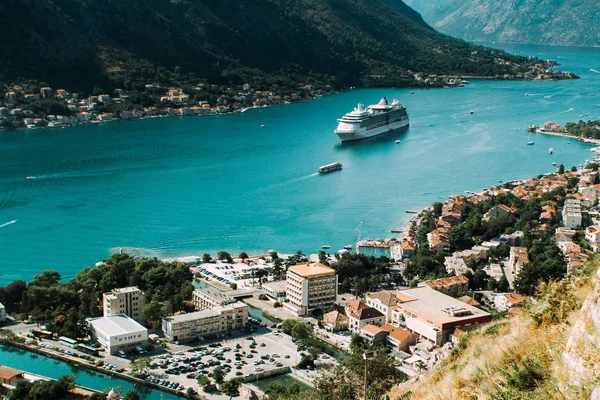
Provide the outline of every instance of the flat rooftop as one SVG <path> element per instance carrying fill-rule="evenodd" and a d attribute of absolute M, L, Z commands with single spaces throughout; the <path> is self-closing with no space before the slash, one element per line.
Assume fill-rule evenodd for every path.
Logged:
<path fill-rule="evenodd" d="M 216 317 L 220 315 L 222 311 L 227 310 L 239 309 L 243 308 L 247 308 L 247 306 L 239 301 L 235 303 L 200 311 L 172 316 L 166 317 L 163 319 L 172 323 L 178 323 L 189 322 L 207 318 Z"/>
<path fill-rule="evenodd" d="M 279 280 L 281 281 L 277 281 L 267 282 L 262 284 L 263 288 L 266 287 L 274 291 L 281 292 L 285 292 L 287 283 L 285 280 Z"/>
<path fill-rule="evenodd" d="M 87 320 L 93 327 L 94 329 L 103 333 L 107 336 L 113 336 L 132 333 L 147 332 L 146 328 L 134 320 L 125 315 L 122 314 L 118 315 L 105 317 L 91 318 Z"/>
<path fill-rule="evenodd" d="M 320 263 L 312 264 L 306 263 L 292 266 L 288 268 L 288 272 L 292 272 L 298 275 L 305 277 L 317 277 L 322 276 L 335 275 L 336 271 L 332 268 Z"/>
<path fill-rule="evenodd" d="M 401 300 L 398 306 L 412 311 L 438 323 L 444 324 L 476 318 L 491 316 L 491 314 L 467 304 L 459 300 L 446 295 L 431 288 L 427 287 L 409 289 L 400 291 L 396 294 Z M 454 316 L 444 310 L 450 310 L 451 309 L 458 310 L 462 309 L 469 313 L 466 315 Z"/>

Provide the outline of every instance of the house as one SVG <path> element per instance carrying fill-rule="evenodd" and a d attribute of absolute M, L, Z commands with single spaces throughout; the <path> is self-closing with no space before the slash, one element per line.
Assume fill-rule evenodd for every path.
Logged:
<path fill-rule="evenodd" d="M 368 308 L 368 306 L 364 303 L 358 300 L 351 300 L 346 303 L 345 310 L 346 315 L 349 315 L 364 308 Z"/>
<path fill-rule="evenodd" d="M 401 257 L 404 258 L 410 258 L 414 256 L 415 250 L 415 246 L 413 242 L 409 240 L 405 239 L 400 242 L 401 253 Z"/>
<path fill-rule="evenodd" d="M 0 385 L 9 385 L 14 386 L 18 380 L 24 379 L 24 372 L 4 366 L 0 366 Z"/>
<path fill-rule="evenodd" d="M 442 345 L 450 340 L 450 334 L 457 328 L 467 331 L 474 329 L 483 324 L 490 322 L 492 318 L 491 314 L 428 287 L 414 288 L 395 292 L 398 299 L 397 310 L 393 311 L 392 324 L 412 332 L 438 346 Z"/>
<path fill-rule="evenodd" d="M 497 218 L 508 217 L 514 214 L 514 209 L 506 205 L 502 204 L 498 204 L 489 209 L 487 213 L 484 216 L 484 220 L 488 220 L 490 219 Z"/>
<path fill-rule="evenodd" d="M 506 243 L 510 246 L 517 246 L 520 242 L 521 237 L 523 236 L 523 232 L 521 231 L 517 231 L 511 234 L 502 234 L 500 237 L 500 242 L 502 242 Z"/>
<path fill-rule="evenodd" d="M 385 324 L 385 315 L 376 309 L 368 306 L 366 308 L 362 308 L 354 313 L 348 315 L 349 321 L 349 329 L 354 333 L 359 333 L 362 328 L 366 325 L 370 324 L 380 326 Z"/>
<path fill-rule="evenodd" d="M 385 291 L 381 291 L 377 292 L 367 293 L 365 297 L 365 301 L 367 305 L 374 308 L 378 310 L 386 316 L 386 322 L 391 322 L 391 313 L 392 309 L 396 304 L 398 300 L 393 292 Z"/>
<path fill-rule="evenodd" d="M 1 302 L 0 305 L 0 322 L 3 322 L 6 318 L 6 311 L 5 307 Z"/>
<path fill-rule="evenodd" d="M 511 247 L 510 249 L 509 264 L 512 268 L 513 273 L 515 276 L 518 275 L 521 270 L 525 265 L 529 263 L 528 250 L 524 247 Z"/>
<path fill-rule="evenodd" d="M 462 275 L 443 278 L 425 281 L 418 284 L 418 287 L 422 287 L 426 286 L 452 296 L 455 296 L 461 293 L 466 293 L 468 290 L 469 279 L 463 275 Z"/>
<path fill-rule="evenodd" d="M 466 295 L 464 296 L 458 297 L 457 300 L 459 300 L 465 303 L 475 307 L 482 305 L 476 300 L 472 297 Z"/>
<path fill-rule="evenodd" d="M 448 242 L 446 236 L 447 231 L 448 233 L 448 228 L 438 228 L 427 234 L 427 238 L 429 246 L 432 250 L 441 251 L 439 252 L 446 250 L 448 247 Z"/>
<path fill-rule="evenodd" d="M 402 328 L 396 328 L 392 331 L 391 331 L 387 337 L 387 344 L 395 350 L 400 351 L 407 352 L 408 348 L 416 343 L 418 339 L 418 335 L 407 330 Z"/>
<path fill-rule="evenodd" d="M 511 308 L 516 307 L 520 307 L 524 299 L 522 295 L 515 293 L 500 293 L 494 296 L 494 304 L 495 308 L 501 311 L 505 311 Z"/>
<path fill-rule="evenodd" d="M 468 271 L 473 272 L 467 265 L 463 259 L 451 256 L 445 258 L 444 264 L 447 272 L 450 273 L 454 272 L 457 275 L 462 275 Z"/>
<path fill-rule="evenodd" d="M 385 344 L 386 338 L 388 336 L 388 332 L 379 326 L 371 324 L 367 324 L 360 329 L 359 335 L 366 338 L 374 345 L 380 345 Z"/>
<path fill-rule="evenodd" d="M 324 313 L 322 322 L 325 329 L 329 331 L 334 332 L 343 330 L 347 330 L 349 326 L 349 318 L 344 314 L 336 310 L 335 310 L 325 314 Z"/>
<path fill-rule="evenodd" d="M 588 241 L 595 252 L 599 252 L 598 251 L 600 244 L 600 226 L 594 225 L 586 228 L 586 232 L 585 236 Z"/>

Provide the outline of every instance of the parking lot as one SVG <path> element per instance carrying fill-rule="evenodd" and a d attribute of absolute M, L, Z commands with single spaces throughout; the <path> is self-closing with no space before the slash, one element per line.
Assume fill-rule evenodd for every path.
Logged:
<path fill-rule="evenodd" d="M 215 368 L 221 366 L 227 371 L 226 380 L 236 377 L 241 377 L 278 368 L 295 366 L 300 360 L 301 356 L 297 351 L 297 346 L 290 337 L 282 333 L 272 332 L 265 334 L 221 341 L 194 347 L 178 345 L 178 351 L 158 356 L 152 358 L 149 379 L 163 385 L 180 385 L 185 389 L 190 386 L 196 389 L 198 387 L 197 379 L 202 373 L 212 378 Z"/>

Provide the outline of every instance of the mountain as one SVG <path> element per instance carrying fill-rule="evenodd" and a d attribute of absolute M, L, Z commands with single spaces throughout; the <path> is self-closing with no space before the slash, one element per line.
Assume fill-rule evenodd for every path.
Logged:
<path fill-rule="evenodd" d="M 597 23 L 600 19 L 600 8 L 597 0 L 473 0 L 469 1 L 459 0 L 452 0 L 428 11 L 424 18 L 435 28 L 442 32 L 468 41 L 489 42 L 509 42 L 554 45 L 600 46 L 600 28 Z"/>
<path fill-rule="evenodd" d="M 413 9 L 423 15 L 426 15 L 427 12 L 435 7 L 439 6 L 450 1 L 451 0 L 404 0 L 404 2 Z"/>
<path fill-rule="evenodd" d="M 518 72 L 498 58 L 523 65 L 531 63 L 524 58 L 470 44 L 438 33 L 423 21 L 419 14 L 399 0 L 255 0 L 251 2 L 232 0 L 5 0 L 0 3 L 0 82 L 33 79 L 74 90 L 91 90 L 95 87 L 143 90 L 144 84 L 157 82 L 163 84 L 186 83 L 203 81 L 221 85 L 241 84 L 250 79 L 262 78 L 266 87 L 310 80 L 333 83 L 337 86 L 405 86 L 415 83 L 410 71 L 438 74 L 495 75 Z"/>

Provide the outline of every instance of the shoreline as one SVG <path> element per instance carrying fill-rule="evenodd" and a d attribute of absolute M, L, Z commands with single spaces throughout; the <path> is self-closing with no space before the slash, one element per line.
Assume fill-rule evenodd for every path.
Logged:
<path fill-rule="evenodd" d="M 533 133 L 546 135 L 563 137 L 567 138 L 572 139 L 586 143 L 597 144 L 595 145 L 600 145 L 600 139 L 587 138 L 583 138 L 565 133 L 557 132 L 546 131 L 541 129 L 537 129 L 535 132 L 531 132 Z"/>

